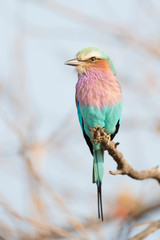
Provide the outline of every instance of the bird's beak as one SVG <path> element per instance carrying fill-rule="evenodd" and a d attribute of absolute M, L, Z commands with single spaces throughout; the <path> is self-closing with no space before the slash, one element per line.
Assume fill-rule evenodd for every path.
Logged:
<path fill-rule="evenodd" d="M 66 64 L 64 65 L 77 66 L 81 65 L 82 62 L 77 59 L 72 59 L 70 60 L 64 63 Z"/>

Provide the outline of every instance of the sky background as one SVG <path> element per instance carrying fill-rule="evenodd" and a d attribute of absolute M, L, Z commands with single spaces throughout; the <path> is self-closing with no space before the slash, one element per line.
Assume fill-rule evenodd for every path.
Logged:
<path fill-rule="evenodd" d="M 160 4 L 156 1 L 150 1 L 122 0 L 118 2 L 109 0 L 103 1 L 90 0 L 86 1 L 22 0 L 0 0 L 0 99 L 0 127 L 1 133 L 0 146 L 0 194 L 2 202 L 6 201 L 15 211 L 26 216 L 34 214 L 30 202 L 30 192 L 42 195 L 43 201 L 47 201 L 53 211 L 57 211 L 46 198 L 45 193 L 29 180 L 25 162 L 23 158 L 22 144 L 23 140 L 29 148 L 28 153 L 37 172 L 47 180 L 56 192 L 65 202 L 69 208 L 78 218 L 97 217 L 96 186 L 92 184 L 92 157 L 83 138 L 79 124 L 75 104 L 75 86 L 77 79 L 76 71 L 72 68 L 64 65 L 64 62 L 75 57 L 76 53 L 83 48 L 89 46 L 95 46 L 106 51 L 112 60 L 117 72 L 117 77 L 122 87 L 123 92 L 124 106 L 120 130 L 114 141 L 120 141 L 118 149 L 122 151 L 128 162 L 138 170 L 148 169 L 159 165 L 160 161 L 159 153 L 160 139 L 160 72 L 159 64 L 160 56 L 159 30 L 160 26 L 159 16 Z M 160 200 L 160 189 L 158 184 L 155 180 L 136 181 L 126 176 L 112 176 L 108 174 L 108 170 L 116 170 L 116 163 L 105 152 L 105 170 L 103 186 L 104 214 L 109 210 L 108 202 L 112 202 L 116 195 L 123 191 L 130 192 L 145 202 L 152 202 Z M 49 220 L 57 224 L 66 224 L 62 214 L 57 213 L 56 218 Z M 2 216 L 0 221 L 5 221 L 12 226 L 10 219 L 1 208 Z M 159 239 L 160 230 L 145 239 Z M 159 212 L 151 216 L 152 220 L 158 219 Z M 111 230 L 102 228 L 102 233 L 106 231 L 113 237 Z"/>

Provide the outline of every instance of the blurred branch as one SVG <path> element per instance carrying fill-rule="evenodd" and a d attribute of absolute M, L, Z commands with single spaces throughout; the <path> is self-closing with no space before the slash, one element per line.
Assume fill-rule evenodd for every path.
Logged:
<path fill-rule="evenodd" d="M 145 230 L 133 237 L 128 239 L 129 240 L 141 240 L 148 236 L 149 235 L 154 232 L 158 229 L 160 228 L 160 220 L 152 222 L 151 223 Z"/>
<path fill-rule="evenodd" d="M 101 19 L 94 16 L 93 17 L 81 11 L 59 2 L 55 0 L 41 0 L 41 4 L 42 3 L 46 6 L 51 9 L 55 12 L 59 12 L 62 15 L 66 17 L 71 19 L 73 21 L 79 22 L 86 25 L 86 24 L 95 29 L 99 32 L 104 34 L 105 33 L 106 34 L 107 32 L 116 38 L 117 38 L 123 42 L 131 44 L 137 46 L 141 49 L 143 49 L 152 55 L 158 58 L 160 58 L 160 46 L 159 41 L 154 40 L 150 39 L 145 40 L 139 37 L 137 33 L 133 32 L 132 28 L 130 27 L 125 27 L 121 25 L 109 22 L 109 23 L 106 21 Z"/>
<path fill-rule="evenodd" d="M 10 128 L 11 132 L 12 132 L 16 135 L 21 143 L 23 148 L 27 147 L 26 146 L 26 141 L 24 135 L 23 135 L 21 130 L 17 124 L 11 120 L 9 118 L 6 112 L 1 108 L 0 109 L 0 116 L 8 127 L 9 130 Z"/>
<path fill-rule="evenodd" d="M 159 199 L 156 203 L 154 202 L 153 204 L 144 206 L 144 203 L 143 206 L 140 208 L 137 209 L 139 210 L 135 212 L 134 217 L 135 219 L 139 219 L 152 212 L 153 211 L 160 209 L 160 204 Z"/>
<path fill-rule="evenodd" d="M 92 129 L 92 134 L 93 140 L 91 140 L 95 143 L 99 142 L 104 148 L 104 149 L 108 151 L 109 155 L 115 160 L 118 166 L 117 167 L 117 171 L 110 171 L 109 173 L 113 175 L 121 174 L 123 175 L 127 175 L 132 178 L 134 179 L 141 180 L 152 178 L 157 180 L 160 184 L 160 172 L 158 171 L 158 167 L 155 167 L 151 169 L 142 171 L 138 171 L 136 170 L 129 164 L 127 162 L 124 158 L 122 153 L 117 150 L 117 146 L 120 144 L 109 140 L 109 136 L 104 132 L 104 128 L 100 127 L 96 127 Z"/>
<path fill-rule="evenodd" d="M 45 148 L 50 146 L 53 148 L 56 143 L 57 138 L 61 137 L 64 138 L 64 135 L 68 136 L 68 131 L 70 135 L 71 133 L 70 129 L 69 126 L 70 128 L 72 121 L 71 123 L 72 115 L 72 110 L 70 110 L 67 114 L 66 116 L 60 124 L 56 129 L 56 130 L 53 131 L 43 143 Z M 67 129 L 66 127 L 67 125 Z M 63 132 L 62 130 L 63 128 Z"/>
<path fill-rule="evenodd" d="M 26 222 L 33 225 L 35 228 L 37 230 L 45 232 L 48 234 L 54 234 L 55 237 L 65 237 L 67 239 L 79 239 L 71 233 L 67 231 L 62 228 L 56 227 L 52 225 L 53 226 L 43 223 L 41 223 L 35 220 L 30 218 L 24 217 L 16 212 L 12 209 L 11 208 L 6 202 L 0 202 L 0 205 L 5 209 L 8 214 L 20 220 L 21 221 Z"/>
<path fill-rule="evenodd" d="M 50 197 L 50 198 L 54 200 L 57 204 L 66 214 L 68 218 L 68 220 L 75 230 L 80 235 L 82 240 L 88 240 L 90 239 L 87 232 L 85 228 L 81 222 L 77 220 L 68 208 L 60 197 L 56 194 L 52 188 L 44 178 L 40 177 L 38 173 L 35 170 L 30 159 L 27 155 L 25 151 L 21 153 L 27 165 L 28 170 L 31 175 L 37 182 L 47 193 Z"/>

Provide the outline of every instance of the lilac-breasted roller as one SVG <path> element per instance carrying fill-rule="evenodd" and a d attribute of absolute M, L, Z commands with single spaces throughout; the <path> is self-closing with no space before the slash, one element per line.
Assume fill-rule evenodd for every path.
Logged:
<path fill-rule="evenodd" d="M 104 172 L 104 151 L 103 147 L 99 144 L 92 143 L 91 138 L 92 138 L 91 129 L 97 126 L 104 127 L 105 132 L 110 135 L 111 141 L 118 132 L 121 120 L 122 106 L 122 94 L 121 87 L 116 77 L 116 73 L 115 69 L 111 60 L 105 52 L 97 48 L 93 47 L 89 47 L 81 50 L 76 56 L 76 58 L 68 61 L 64 64 L 75 66 L 78 74 L 78 81 L 76 85 L 76 103 L 78 116 L 85 140 L 88 145 L 93 156 L 93 183 L 97 183 L 98 209 L 98 217 L 103 220 L 103 212 L 102 205 L 101 188 L 102 180 Z"/>

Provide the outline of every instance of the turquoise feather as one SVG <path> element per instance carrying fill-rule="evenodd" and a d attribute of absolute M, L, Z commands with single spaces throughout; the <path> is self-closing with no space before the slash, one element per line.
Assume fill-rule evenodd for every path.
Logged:
<path fill-rule="evenodd" d="M 122 104 L 123 106 L 122 102 L 113 106 L 106 106 L 102 109 L 94 107 L 84 106 L 79 106 L 79 102 L 77 102 L 77 111 L 80 124 L 82 129 L 87 135 L 90 139 L 92 138 L 91 133 L 89 129 L 97 126 L 104 127 L 106 132 L 112 134 L 116 131 L 115 127 L 117 123 L 117 122 L 121 120 Z M 99 143 L 97 144 L 93 144 L 93 183 L 97 183 L 98 203 L 98 215 L 100 219 L 100 215 L 103 221 L 102 199 L 101 196 L 101 186 L 104 173 L 104 150 L 100 145 Z M 82 122 L 82 115 L 83 117 L 83 125 Z M 101 210 L 101 215 L 100 212 L 100 208 Z"/>
<path fill-rule="evenodd" d="M 79 119 L 82 128 L 81 120 L 83 118 L 80 116 L 83 116 L 84 125 L 84 129 L 87 135 L 91 138 L 91 133 L 89 129 L 89 128 L 93 128 L 97 126 L 104 127 L 105 127 L 105 131 L 109 134 L 113 134 L 115 131 L 115 127 L 119 119 L 120 121 L 121 119 L 121 115 L 123 104 L 122 102 L 113 106 L 105 106 L 105 107 L 101 109 L 96 107 L 84 106 L 79 106 L 79 103 L 77 107 L 77 108 Z"/>
<path fill-rule="evenodd" d="M 94 159 L 93 164 L 93 183 L 101 184 L 102 183 L 102 179 L 104 174 L 104 151 L 103 149 L 99 147 L 99 149 L 94 149 L 93 152 Z"/>

